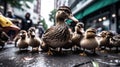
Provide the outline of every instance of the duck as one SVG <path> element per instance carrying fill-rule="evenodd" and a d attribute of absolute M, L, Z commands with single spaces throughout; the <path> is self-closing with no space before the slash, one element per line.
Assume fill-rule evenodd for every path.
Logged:
<path fill-rule="evenodd" d="M 70 40 L 61 48 L 66 49 L 70 49 L 70 47 L 72 52 L 73 50 L 72 49 L 74 45 L 73 44 L 73 43 L 71 39 L 73 35 L 73 32 L 71 28 L 68 28 L 68 29 L 70 33 Z"/>
<path fill-rule="evenodd" d="M 95 50 L 98 46 L 98 43 L 95 37 L 96 37 L 96 29 L 94 28 L 88 28 L 85 32 L 85 34 L 83 38 L 80 42 L 81 49 L 82 47 L 84 49 L 83 53 L 80 53 L 80 55 L 84 55 L 82 56 L 87 55 L 85 53 L 85 49 L 90 50 L 94 51 L 93 52 L 93 54 L 95 54 Z"/>
<path fill-rule="evenodd" d="M 105 45 L 107 45 L 109 42 L 109 38 L 105 35 L 107 35 L 107 31 L 102 31 L 100 34 L 99 44 L 99 48 L 102 49 L 102 46 L 104 50 L 106 48 Z"/>
<path fill-rule="evenodd" d="M 36 32 L 36 28 L 35 27 L 31 27 L 27 30 L 28 34 L 27 33 L 28 37 L 29 39 L 31 36 L 31 32 L 37 33 Z"/>
<path fill-rule="evenodd" d="M 5 43 L 11 38 L 2 30 L 4 29 L 0 28 L 0 45 L 3 49 L 5 45 Z"/>
<path fill-rule="evenodd" d="M 79 46 L 80 48 L 79 41 L 82 39 L 84 30 L 83 31 L 84 24 L 82 22 L 78 22 L 75 27 L 75 32 L 73 32 L 69 27 L 70 35 L 70 41 L 69 39 L 68 43 L 66 43 L 64 47 L 62 48 L 67 49 L 71 48 L 71 51 L 73 51 L 72 48 L 78 48 L 76 47 Z M 74 49 L 74 50 L 75 50 L 76 49 Z"/>
<path fill-rule="evenodd" d="M 110 39 L 110 43 L 114 46 L 112 47 L 116 47 L 116 51 L 119 51 L 118 47 L 119 49 L 120 46 L 120 34 L 118 34 L 114 36 Z"/>
<path fill-rule="evenodd" d="M 110 44 L 110 39 L 114 36 L 112 32 L 108 31 L 102 31 L 100 35 L 99 44 L 100 51 L 102 49 L 104 49 L 105 51 L 106 47 L 109 47 L 111 51 L 112 46 L 113 47 L 111 42 Z M 102 52 L 104 52 L 103 50 Z"/>
<path fill-rule="evenodd" d="M 17 45 L 19 49 L 19 50 L 24 49 L 26 49 L 27 50 L 29 45 L 28 42 L 28 40 L 27 31 L 23 30 L 22 29 L 19 33 L 20 37 L 21 36 L 19 40 L 18 38 Z"/>
<path fill-rule="evenodd" d="M 81 22 L 80 22 L 76 24 L 75 28 L 75 32 L 73 34 L 71 39 L 75 47 L 75 49 L 78 47 L 80 47 L 80 42 L 83 37 L 84 29 L 83 31 L 84 24 Z"/>
<path fill-rule="evenodd" d="M 34 51 L 39 51 L 39 47 L 41 43 L 41 41 L 39 37 L 36 37 L 35 28 L 36 27 L 30 27 L 29 31 L 28 29 L 29 41 L 29 46 L 33 47 L 32 48 L 32 51 L 36 50 Z"/>
<path fill-rule="evenodd" d="M 70 39 L 70 34 L 67 24 L 65 23 L 66 19 L 70 19 L 74 21 L 75 23 L 79 22 L 72 14 L 71 9 L 67 6 L 60 6 L 56 13 L 55 18 L 56 22 L 55 20 L 55 25 L 47 29 L 44 33 L 42 37 L 42 46 L 41 46 L 43 50 L 46 49 L 48 49 L 47 54 L 49 55 L 53 55 L 52 50 L 51 52 L 51 48 L 55 48 L 53 49 L 58 48 L 63 48 L 61 47 L 65 46 L 66 42 L 67 44 Z M 60 52 L 63 50 L 58 51 Z"/>

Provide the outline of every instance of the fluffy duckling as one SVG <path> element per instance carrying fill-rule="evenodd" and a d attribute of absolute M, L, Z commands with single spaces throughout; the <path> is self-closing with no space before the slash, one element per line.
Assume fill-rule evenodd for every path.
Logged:
<path fill-rule="evenodd" d="M 34 33 L 36 32 L 36 28 L 34 27 L 30 27 L 28 30 L 28 38 L 31 37 L 31 32 L 35 32 Z"/>
<path fill-rule="evenodd" d="M 84 24 L 80 22 L 81 23 L 77 23 L 75 27 L 75 32 L 73 34 L 71 39 L 74 45 L 80 47 L 80 42 L 83 37 L 83 35 L 84 29 L 83 31 Z"/>
<path fill-rule="evenodd" d="M 39 38 L 37 38 L 35 32 L 35 28 L 33 27 L 31 27 L 28 32 L 29 38 L 29 46 L 33 47 L 32 48 L 32 52 L 34 48 L 38 49 L 34 51 L 39 51 L 39 47 L 41 42 Z"/>
<path fill-rule="evenodd" d="M 66 42 L 67 44 L 70 39 L 70 33 L 68 29 L 68 27 L 65 22 L 65 20 L 69 18 L 70 19 L 74 21 L 74 22 L 78 22 L 79 21 L 75 18 L 73 16 L 71 12 L 71 9 L 69 7 L 65 6 L 61 6 L 57 11 L 56 13 L 56 17 L 55 15 L 56 22 L 55 26 L 53 26 L 46 30 L 42 37 L 43 42 L 42 46 L 41 46 L 43 50 L 46 49 L 48 49 L 48 53 L 47 51 L 48 54 L 53 54 L 50 49 L 53 48 L 60 48 L 64 46 L 65 46 Z"/>
<path fill-rule="evenodd" d="M 109 47 L 111 51 L 112 46 L 113 47 L 111 43 L 110 44 L 110 40 L 113 36 L 113 34 L 111 32 L 107 31 L 102 31 L 100 35 L 101 35 L 99 42 L 99 47 L 101 50 L 103 46 L 104 48 L 102 49 L 106 49 L 106 47 Z"/>
<path fill-rule="evenodd" d="M 20 50 L 23 49 L 27 49 L 28 48 L 28 44 L 27 33 L 25 30 L 21 30 L 19 33 L 20 37 L 21 35 L 20 39 L 18 39 L 17 43 L 18 47 Z"/>
<path fill-rule="evenodd" d="M 83 38 L 80 42 L 81 47 L 85 50 L 84 51 L 86 50 L 84 49 L 93 50 L 93 53 L 95 53 L 95 50 L 97 46 L 98 48 L 98 43 L 95 37 L 96 37 L 96 29 L 92 28 L 88 28 L 90 29 L 87 29 Z M 84 55 L 85 53 L 81 54 L 79 55 Z"/>
<path fill-rule="evenodd" d="M 4 47 L 6 42 L 8 41 L 9 37 L 3 30 L 4 29 L 0 28 L 0 46 L 2 46 L 2 49 Z"/>
<path fill-rule="evenodd" d="M 120 46 L 120 34 L 118 35 L 113 36 L 110 40 L 110 42 L 115 48 L 116 46 L 116 51 L 118 51 L 118 49 Z"/>
<path fill-rule="evenodd" d="M 100 37 L 99 44 L 100 42 L 99 47 L 99 48 L 103 49 L 102 48 L 103 45 L 104 49 L 107 47 L 105 47 L 109 42 L 109 38 L 107 36 L 107 31 L 102 31 L 100 35 Z"/>

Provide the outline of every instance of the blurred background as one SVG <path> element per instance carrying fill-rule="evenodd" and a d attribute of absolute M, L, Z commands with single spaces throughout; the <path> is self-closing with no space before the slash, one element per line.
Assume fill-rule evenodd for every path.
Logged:
<path fill-rule="evenodd" d="M 120 33 L 120 4 L 120 0 L 0 0 L 0 12 L 5 16 L 6 16 L 8 11 L 11 11 L 14 16 L 18 19 L 23 19 L 26 12 L 29 12 L 31 14 L 31 18 L 35 27 L 42 26 L 44 29 L 45 30 L 51 26 L 54 25 L 55 20 L 54 19 L 54 18 L 56 11 L 59 7 L 60 6 L 64 6 L 62 5 L 69 6 L 71 9 L 73 14 L 79 21 L 84 23 L 85 25 L 85 29 L 92 27 L 96 28 L 98 32 L 101 32 L 103 30 L 110 30 L 117 33 Z M 74 28 L 75 24 L 71 20 L 67 20 L 66 23 L 72 28 Z M 21 22 L 17 23 L 20 24 L 20 23 Z"/>

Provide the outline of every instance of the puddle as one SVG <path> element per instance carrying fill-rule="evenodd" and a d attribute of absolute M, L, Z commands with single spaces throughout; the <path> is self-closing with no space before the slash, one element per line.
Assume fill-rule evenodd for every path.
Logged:
<path fill-rule="evenodd" d="M 24 62 L 29 62 L 34 59 L 31 57 L 23 57 L 21 60 Z"/>
<path fill-rule="evenodd" d="M 14 60 L 16 58 L 14 57 L 10 57 L 9 60 Z"/>
<path fill-rule="evenodd" d="M 109 65 L 116 65 L 120 64 L 120 59 L 115 58 L 117 59 L 110 58 L 108 59 L 96 59 L 97 62 Z"/>
<path fill-rule="evenodd" d="M 23 57 L 23 60 L 28 61 L 32 60 L 34 58 L 30 57 Z"/>

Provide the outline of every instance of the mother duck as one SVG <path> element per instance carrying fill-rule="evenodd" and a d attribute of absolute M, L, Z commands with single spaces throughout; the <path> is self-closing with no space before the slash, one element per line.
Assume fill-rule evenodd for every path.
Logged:
<path fill-rule="evenodd" d="M 58 10 L 57 10 L 55 18 L 56 22 L 55 26 L 53 26 L 46 30 L 46 31 L 42 37 L 43 42 L 41 48 L 44 50 L 48 49 L 48 54 L 52 55 L 53 54 L 50 49 L 53 48 L 61 48 L 66 45 L 66 42 L 67 44 L 70 39 L 70 33 L 68 29 L 68 27 L 65 22 L 66 19 L 70 19 L 77 23 L 79 21 L 74 17 L 73 16 L 70 8 L 66 6 L 61 6 L 61 8 L 60 6 Z"/>

